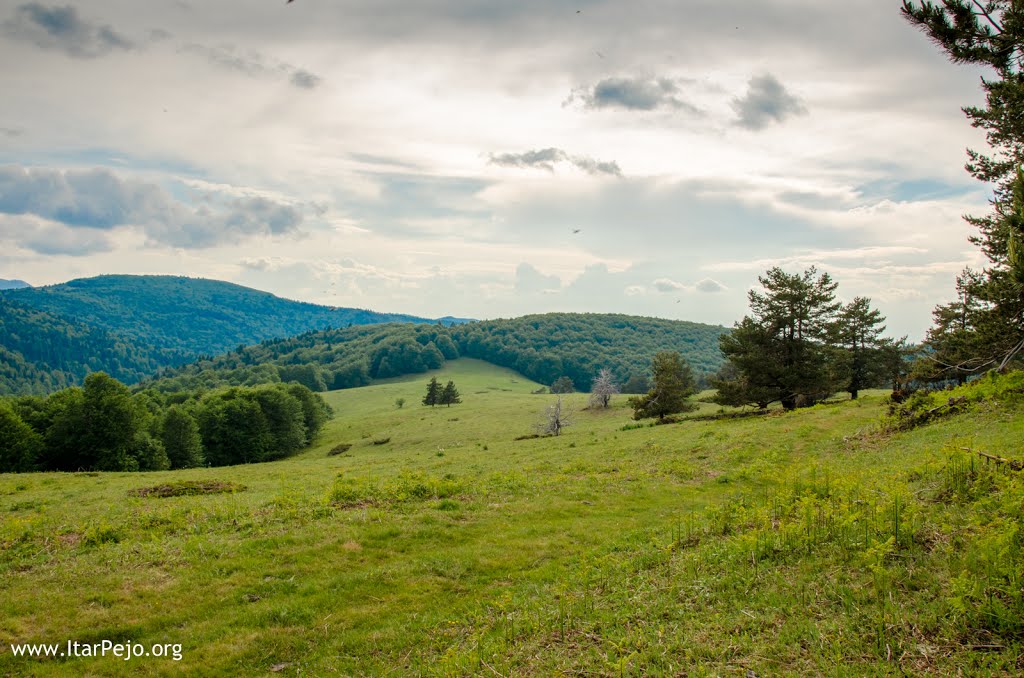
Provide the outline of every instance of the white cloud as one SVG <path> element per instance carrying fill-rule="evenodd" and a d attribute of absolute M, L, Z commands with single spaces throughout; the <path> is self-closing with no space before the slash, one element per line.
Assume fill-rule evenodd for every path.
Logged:
<path fill-rule="evenodd" d="M 986 210 L 986 191 L 964 179 L 963 147 L 984 144 L 959 109 L 979 102 L 978 71 L 950 65 L 932 44 L 904 23 L 890 0 L 841 3 L 723 0 L 695 12 L 678 2 L 597 0 L 579 14 L 540 0 L 470 7 L 458 0 L 256 4 L 227 0 L 185 10 L 180 2 L 134 7 L 98 0 L 61 18 L 71 37 L 57 39 L 43 15 L 14 7 L 0 9 L 0 21 L 21 27 L 0 37 L 0 60 L 22 66 L 0 70 L 4 104 L 0 126 L 0 161 L 53 183 L 7 194 L 3 262 L 8 275 L 47 282 L 107 272 L 178 273 L 228 278 L 310 300 L 436 315 L 494 316 L 545 310 L 617 310 L 730 323 L 747 307 L 743 292 L 771 265 L 796 268 L 817 264 L 835 273 L 845 293 L 887 298 L 891 323 L 922 334 L 933 305 L 950 295 L 957 266 L 976 259 L 960 215 Z M 78 257 L 45 254 L 47 243 Z M 561 105 L 571 90 L 578 105 Z M 27 232 L 25 218 L 43 230 Z"/>

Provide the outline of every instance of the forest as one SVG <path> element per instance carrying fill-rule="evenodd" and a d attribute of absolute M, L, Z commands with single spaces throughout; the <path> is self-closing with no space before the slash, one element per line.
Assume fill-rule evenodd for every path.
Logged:
<path fill-rule="evenodd" d="M 145 386 L 165 391 L 295 381 L 317 391 L 363 386 L 374 380 L 419 373 L 441 367 L 445 361 L 460 357 L 473 357 L 515 370 L 535 381 L 549 385 L 564 377 L 570 379 L 577 390 L 587 390 L 600 369 L 609 369 L 620 384 L 648 373 L 651 358 L 661 350 L 679 351 L 700 377 L 712 374 L 724 364 L 717 342 L 726 328 L 689 322 L 611 314 L 554 313 L 452 326 L 395 324 L 367 326 L 307 333 L 292 338 L 270 340 L 175 369 L 164 370 Z"/>
<path fill-rule="evenodd" d="M 135 392 L 104 372 L 89 373 L 82 387 L 70 387 L 46 396 L 28 396 L 0 399 L 0 472 L 55 471 L 149 471 L 260 462 L 291 456 L 309 444 L 332 414 L 321 398 L 300 384 L 279 384 L 248 388 L 230 388 L 216 391 L 166 394 L 150 390 Z"/>
<path fill-rule="evenodd" d="M 241 345 L 253 344 L 267 339 L 293 336 L 306 331 L 381 323 L 432 322 L 425 318 L 350 308 L 339 308 L 286 300 L 271 294 L 220 281 L 170 276 L 104 275 L 51 286 L 0 291 L 0 346 L 4 352 L 0 370 L 0 394 L 46 393 L 80 382 L 89 371 L 104 371 L 131 385 L 163 367 L 178 366 L 205 355 L 215 355 Z M 443 317 L 439 322 L 450 324 L 461 320 Z"/>

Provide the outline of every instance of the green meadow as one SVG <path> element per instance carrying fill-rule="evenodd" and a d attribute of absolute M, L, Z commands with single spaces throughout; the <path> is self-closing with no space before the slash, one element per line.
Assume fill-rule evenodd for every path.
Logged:
<path fill-rule="evenodd" d="M 889 416 L 886 392 L 767 416 L 635 426 L 624 395 L 607 410 L 588 410 L 586 393 L 563 397 L 575 411 L 574 424 L 558 437 L 528 438 L 555 396 L 532 394 L 540 386 L 513 372 L 464 358 L 437 372 L 324 394 L 336 413 L 313 446 L 298 456 L 265 464 L 151 473 L 50 473 L 0 476 L 0 675 L 441 675 L 758 675 L 1019 675 L 1024 669 L 1024 534 L 1020 526 L 1024 494 L 1019 472 L 976 454 L 1021 458 L 1023 381 L 1018 373 L 919 402 L 920 412 L 936 411 L 913 426 Z M 181 644 L 182 657 L 18 659 L 10 644 L 104 641 Z M 463 404 L 433 408 L 420 405 L 429 376 L 456 382 Z M 698 415 L 718 414 L 719 407 L 702 402 Z M 947 396 L 967 401 L 944 408 Z"/>

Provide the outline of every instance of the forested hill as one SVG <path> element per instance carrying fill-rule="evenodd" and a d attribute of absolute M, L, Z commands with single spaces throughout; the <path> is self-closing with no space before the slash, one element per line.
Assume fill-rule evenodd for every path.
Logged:
<path fill-rule="evenodd" d="M 0 359 L 0 393 L 45 392 L 79 382 L 87 371 L 105 371 L 129 384 L 163 367 L 180 365 L 202 356 L 219 354 L 236 347 L 316 330 L 386 322 L 435 322 L 425 318 L 349 308 L 336 308 L 282 299 L 272 294 L 220 281 L 169 276 L 108 275 L 44 287 L 3 290 L 0 299 L 6 302 L 0 311 L 0 330 L 4 352 Z M 450 325 L 459 319 L 442 320 Z"/>
<path fill-rule="evenodd" d="M 157 353 L 121 339 L 104 330 L 70 322 L 46 312 L 13 304 L 0 295 L 0 395 L 17 393 L 44 394 L 80 383 L 91 370 L 102 370 L 122 381 L 130 383 L 138 380 L 167 363 Z"/>
<path fill-rule="evenodd" d="M 315 390 L 338 389 L 365 385 L 376 379 L 417 373 L 436 368 L 456 357 L 473 357 L 516 370 L 531 379 L 548 385 L 563 375 L 571 378 L 578 389 L 587 389 L 599 369 L 609 368 L 619 383 L 648 372 L 652 357 L 660 350 L 679 350 L 698 374 L 716 371 L 723 363 L 717 340 L 726 329 L 719 326 L 623 315 L 554 313 L 444 327 L 437 325 L 377 325 L 308 333 L 285 340 L 271 340 L 173 370 L 165 370 L 153 385 L 162 390 L 187 390 L 228 384 L 247 385 L 283 380 L 300 382 Z"/>
<path fill-rule="evenodd" d="M 590 379 L 602 368 L 608 368 L 621 383 L 631 375 L 647 374 L 653 354 L 663 350 L 679 351 L 696 373 L 713 373 L 723 365 L 724 359 L 719 349 L 719 337 L 728 330 L 724 327 L 690 322 L 616 314 L 551 313 L 479 322 L 453 328 L 452 333 L 463 355 L 481 359 L 516 370 L 536 381 L 548 384 L 560 376 L 569 376 L 580 390 L 589 388 Z"/>

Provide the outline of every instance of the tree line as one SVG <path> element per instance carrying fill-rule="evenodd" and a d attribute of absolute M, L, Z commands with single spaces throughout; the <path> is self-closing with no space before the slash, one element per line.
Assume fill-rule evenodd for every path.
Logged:
<path fill-rule="evenodd" d="M 242 346 L 216 357 L 205 357 L 184 367 L 165 369 L 145 386 L 165 391 L 207 389 L 225 385 L 252 385 L 261 383 L 296 382 L 318 391 L 364 386 L 376 379 L 420 373 L 439 368 L 447 361 L 463 356 L 480 359 L 515 370 L 539 383 L 550 384 L 561 377 L 586 390 L 601 369 L 609 369 L 627 392 L 646 393 L 650 358 L 660 350 L 677 350 L 692 364 L 698 378 L 713 373 L 724 363 L 716 342 L 724 327 L 614 314 L 553 313 L 446 327 L 438 325 L 387 324 L 303 333 L 292 338 L 268 340 L 254 346 Z"/>
<path fill-rule="evenodd" d="M 205 393 L 163 393 L 156 391 L 132 392 L 126 385 L 99 371 L 86 376 L 82 387 L 71 387 L 47 396 L 28 396 L 0 399 L 0 472 L 51 471 L 147 471 L 260 462 L 289 456 L 308 446 L 331 415 L 330 407 L 317 395 L 301 384 L 276 384 L 253 387 L 236 387 Z"/>

